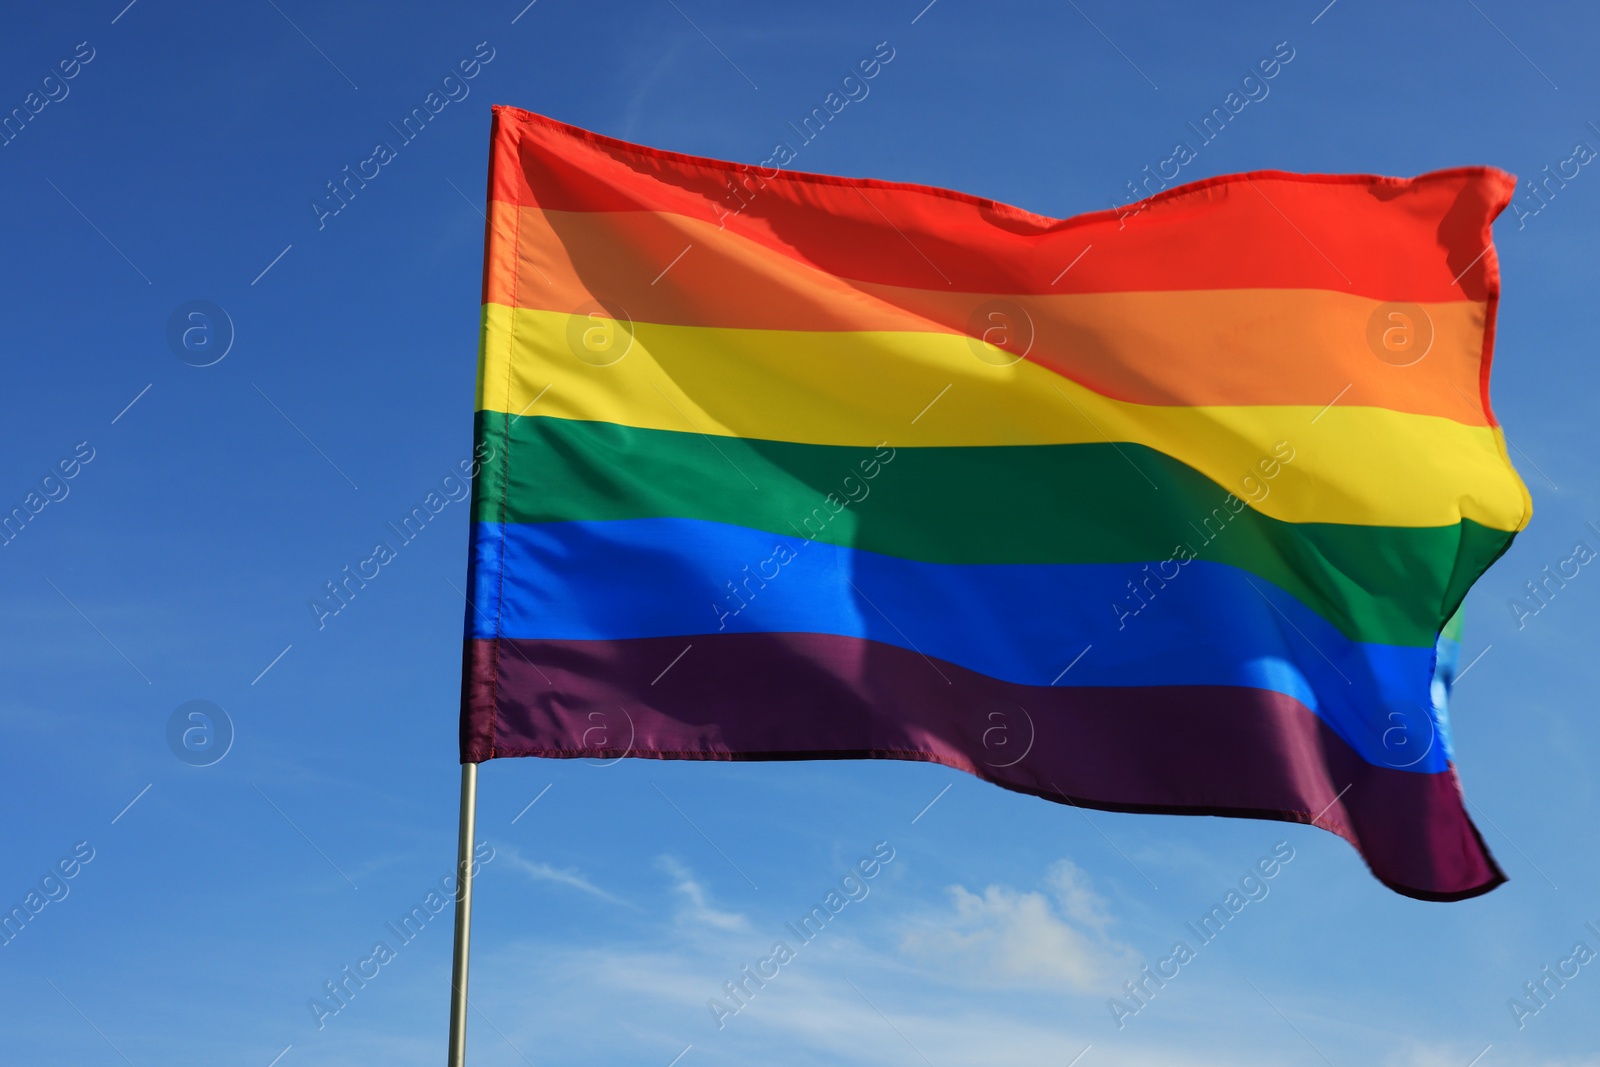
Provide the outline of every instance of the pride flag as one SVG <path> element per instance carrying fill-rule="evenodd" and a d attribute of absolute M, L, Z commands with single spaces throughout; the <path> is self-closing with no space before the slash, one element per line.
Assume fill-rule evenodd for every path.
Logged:
<path fill-rule="evenodd" d="M 1443 708 L 1433 698 L 1437 641 L 1471 585 L 1529 520 L 1530 499 L 1509 460 L 1486 393 L 1499 278 L 1489 225 L 1513 195 L 1511 176 L 1471 167 L 1407 179 L 1256 172 L 1181 186 L 1124 209 L 1059 220 L 944 189 L 747 166 L 638 147 L 511 108 L 496 108 L 492 138 L 461 743 L 464 762 L 511 756 L 715 759 L 897 758 L 944 763 L 1021 792 L 1106 810 L 1245 816 L 1315 824 L 1349 839 L 1387 886 L 1420 899 L 1460 899 L 1504 880 L 1463 808 Z"/>

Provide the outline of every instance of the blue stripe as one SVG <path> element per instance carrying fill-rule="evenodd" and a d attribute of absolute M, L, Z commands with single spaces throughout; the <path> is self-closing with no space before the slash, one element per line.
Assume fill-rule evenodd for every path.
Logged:
<path fill-rule="evenodd" d="M 1235 567 L 1201 560 L 1168 565 L 1164 587 L 1153 564 L 933 564 L 707 521 L 656 519 L 528 524 L 478 523 L 473 531 L 473 595 L 477 610 L 468 612 L 470 638 L 601 640 L 736 632 L 811 632 L 862 638 L 908 649 L 1007 681 L 1040 686 L 1245 686 L 1285 693 L 1309 707 L 1371 764 L 1430 772 L 1445 770 L 1447 742 L 1431 701 L 1434 649 L 1353 642 L 1281 588 Z"/>

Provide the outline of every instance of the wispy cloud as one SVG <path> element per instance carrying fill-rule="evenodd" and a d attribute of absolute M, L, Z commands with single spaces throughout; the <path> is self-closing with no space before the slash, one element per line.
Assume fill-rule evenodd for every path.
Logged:
<path fill-rule="evenodd" d="M 631 907 L 636 906 L 595 885 L 577 871 L 552 867 L 548 864 L 529 860 L 506 846 L 500 846 L 498 854 L 504 858 L 504 864 L 523 873 L 535 881 L 552 883 L 575 889 L 610 903 Z"/>
<path fill-rule="evenodd" d="M 672 878 L 674 891 L 682 897 L 683 903 L 680 909 L 680 918 L 698 924 L 729 932 L 741 932 L 749 929 L 749 920 L 742 914 L 725 911 L 713 907 L 705 887 L 684 864 L 670 856 L 661 856 L 656 865 Z"/>
<path fill-rule="evenodd" d="M 503 992 L 484 993 L 484 1006 L 519 1044 L 537 1040 L 520 1007 L 534 997 L 550 1013 L 567 1021 L 562 1033 L 536 1031 L 553 1058 L 598 1057 L 609 1062 L 647 1062 L 652 1055 L 664 1064 L 691 1041 L 702 1063 L 744 1063 L 770 1059 L 774 1048 L 784 1049 L 783 1062 L 855 1067 L 892 1063 L 922 1066 L 914 1047 L 940 1067 L 988 1067 L 996 1062 L 1066 1065 L 1091 1041 L 1096 1048 L 1078 1067 L 1090 1067 L 1110 1038 L 1101 997 L 1083 997 L 1077 1009 L 1036 1011 L 1037 1001 L 1012 992 L 957 990 L 848 937 L 832 939 L 782 972 L 727 1029 L 717 1030 L 705 1000 L 730 973 L 725 941 L 697 939 L 662 952 L 547 945 L 500 947 L 505 956 L 525 967 Z M 1246 1052 L 1206 1054 L 1190 1046 L 1123 1036 L 1113 1057 L 1097 1061 L 1122 1067 L 1208 1067 L 1250 1059 Z M 625 993 L 631 1011 L 628 1028 L 616 1028 L 613 1004 Z"/>
<path fill-rule="evenodd" d="M 921 960 L 951 964 L 951 972 L 986 982 L 1031 987 L 1047 986 L 1081 992 L 1096 989 L 1133 955 L 1129 949 L 1108 934 L 1112 920 L 1105 901 L 1093 889 L 1085 873 L 1065 859 L 1050 867 L 1043 890 L 1024 891 L 993 884 L 976 893 L 960 885 L 949 888 L 949 907 L 932 913 L 901 939 L 904 952 Z"/>
<path fill-rule="evenodd" d="M 681 1063 L 750 1063 L 783 1048 L 785 1062 L 850 1067 L 887 1063 L 924 1064 L 916 1049 L 939 1067 L 985 1067 L 996 1062 L 1066 1065 L 1092 1044 L 1078 1067 L 1205 1067 L 1279 1056 L 1291 1058 L 1303 1047 L 1300 1038 L 1262 1003 L 1238 1015 L 1242 983 L 1232 982 L 1188 1003 L 1171 1000 L 1168 1020 L 1118 1034 L 1105 1010 L 1105 993 L 1127 974 L 1126 948 L 1112 936 L 1120 920 L 1083 871 L 1067 861 L 1053 865 L 1032 885 L 955 886 L 922 905 L 912 934 L 891 930 L 899 922 L 884 909 L 879 930 L 869 921 L 819 940 L 760 989 L 737 1018 L 720 1030 L 706 1003 L 764 941 L 769 917 L 756 910 L 743 934 L 728 927 L 747 920 L 717 908 L 713 893 L 681 861 L 665 856 L 655 866 L 669 877 L 671 898 L 683 911 L 648 915 L 649 932 L 606 947 L 584 937 L 489 946 L 484 966 L 501 979 L 474 1000 L 518 1046 L 541 1044 L 552 1058 L 597 1057 L 608 1062 L 669 1062 L 692 1042 L 693 1050 Z M 1358 1062 L 1356 1051 L 1395 1047 L 1393 1055 L 1367 1059 L 1390 1067 L 1462 1067 L 1482 1048 L 1457 1041 L 1439 1045 L 1377 1031 L 1337 1046 L 1326 1035 L 1351 1032 L 1349 1018 L 1313 1016 L 1283 1001 L 1288 1014 L 1339 1062 Z M 1497 1043 L 1491 1055 L 1512 1067 L 1600 1067 L 1600 1062 L 1520 1057 Z M 619 997 L 629 1005 L 627 1024 L 616 1025 Z M 703 923 L 682 936 L 687 915 Z M 926 960 L 908 960 L 906 941 Z"/>
<path fill-rule="evenodd" d="M 663 41 L 659 55 L 653 67 L 634 81 L 635 88 L 623 110 L 623 119 L 619 128 L 620 135 L 626 138 L 636 137 L 650 105 L 659 100 L 663 92 L 662 81 L 680 66 L 680 58 L 687 40 L 680 38 Z"/>

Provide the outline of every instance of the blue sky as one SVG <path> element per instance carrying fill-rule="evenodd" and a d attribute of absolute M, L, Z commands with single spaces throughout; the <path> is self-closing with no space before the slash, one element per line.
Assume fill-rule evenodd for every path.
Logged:
<path fill-rule="evenodd" d="M 663 148 L 755 162 L 882 40 L 896 58 L 794 166 L 943 185 L 1059 215 L 1107 207 L 1283 41 L 1294 59 L 1184 172 L 1186 179 L 1259 168 L 1399 174 L 1482 162 L 1529 177 L 1600 144 L 1596 11 L 1498 0 L 1190 5 L 897 3 L 757 6 L 698 1 L 315 5 L 296 0 L 201 5 L 118 0 L 13 11 L 0 38 L 0 109 L 39 108 L 0 148 L 7 387 L 0 396 L 0 506 L 42 489 L 55 497 L 0 553 L 6 639 L 0 643 L 0 901 L 8 910 L 66 860 L 51 901 L 0 954 L 4 1061 L 21 1064 L 433 1064 L 443 1058 L 450 937 L 448 910 L 401 945 L 388 929 L 452 872 L 456 810 L 456 730 L 467 506 L 455 502 L 320 631 L 306 602 L 469 457 L 489 104 L 508 103 Z M 478 883 L 471 1049 L 474 1064 L 935 1064 L 1204 1064 L 1595 1065 L 1600 963 L 1587 965 L 1519 1028 L 1506 1002 L 1600 928 L 1595 647 L 1600 580 L 1588 566 L 1520 626 L 1509 601 L 1581 541 L 1600 549 L 1593 344 L 1600 177 L 1585 165 L 1545 204 L 1526 194 L 1496 228 L 1504 279 L 1494 399 L 1537 507 L 1533 524 L 1470 597 L 1454 716 L 1457 763 L 1486 838 L 1513 880 L 1484 898 L 1448 906 L 1407 900 L 1379 886 L 1346 843 L 1317 830 L 1258 822 L 1086 813 L 1018 796 L 940 767 L 883 762 L 746 765 L 500 761 L 483 767 L 479 835 L 494 851 Z M 1281 841 L 1294 853 L 1269 888 L 1120 1030 L 1106 1003 Z M 894 856 L 838 916 L 720 1029 L 705 1006 L 880 843 Z M 477 54 L 478 76 L 338 214 L 319 218 L 311 203 L 459 64 Z M 169 721 L 191 700 L 223 708 L 234 736 L 221 760 L 194 767 L 169 747 Z M 342 1009 L 319 1020 L 306 1004 L 383 940 L 400 947 Z M 199 353 L 168 342 L 175 314 Z"/>

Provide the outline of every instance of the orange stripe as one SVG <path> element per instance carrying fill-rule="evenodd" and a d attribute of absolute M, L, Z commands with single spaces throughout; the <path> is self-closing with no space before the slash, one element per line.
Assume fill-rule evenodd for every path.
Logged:
<path fill-rule="evenodd" d="M 642 211 L 610 213 L 546 211 L 490 201 L 490 254 L 484 293 L 486 303 L 568 313 L 599 303 L 640 323 L 795 331 L 895 331 L 986 336 L 1012 355 L 1020 355 L 1108 397 L 1146 405 L 1220 406 L 1353 404 L 1442 417 L 1467 425 L 1488 424 L 1477 399 L 1486 310 L 1483 302 L 1461 301 L 1404 306 L 1322 289 L 1257 289 L 1001 296 L 910 288 L 842 279 L 716 226 L 675 214 Z M 1413 348 L 1396 352 L 1385 346 L 1409 335 Z M 1414 363 L 1406 364 L 1424 342 L 1428 351 Z M 990 360 L 1010 358 L 976 345 Z"/>

